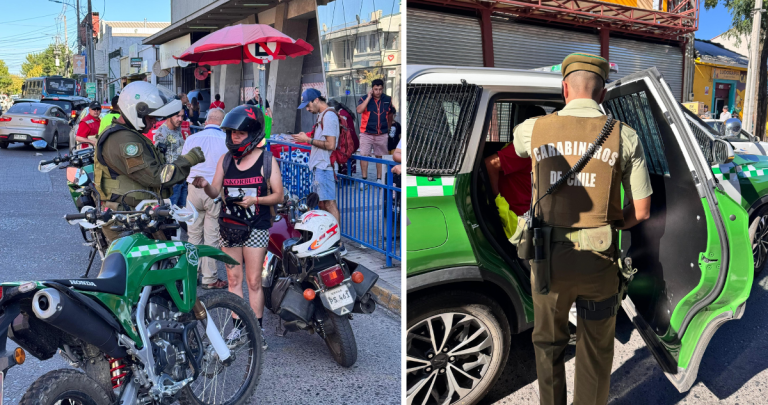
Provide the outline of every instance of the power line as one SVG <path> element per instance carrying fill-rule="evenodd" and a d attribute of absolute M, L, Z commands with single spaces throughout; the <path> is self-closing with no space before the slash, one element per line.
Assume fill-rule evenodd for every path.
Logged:
<path fill-rule="evenodd" d="M 16 22 L 25 21 L 41 18 L 57 15 L 60 13 L 53 13 L 55 14 L 50 14 L 36 17 L 32 17 L 30 18 L 17 20 L 7 21 L 0 21 L 0 24 L 3 24 Z"/>

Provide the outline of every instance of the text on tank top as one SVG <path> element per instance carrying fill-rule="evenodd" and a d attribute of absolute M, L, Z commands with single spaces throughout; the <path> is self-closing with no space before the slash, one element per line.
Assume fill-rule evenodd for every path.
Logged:
<path fill-rule="evenodd" d="M 245 196 L 264 198 L 267 193 L 267 185 L 262 173 L 263 162 L 265 150 L 250 169 L 242 170 L 238 169 L 233 158 L 231 165 L 226 168 L 223 183 L 223 193 L 225 197 L 238 197 L 241 193 Z M 263 205 L 253 205 L 248 208 L 247 214 L 246 209 L 238 205 L 233 204 L 222 206 L 222 210 L 227 213 L 248 221 L 254 229 L 270 229 L 270 211 L 269 206 Z"/>

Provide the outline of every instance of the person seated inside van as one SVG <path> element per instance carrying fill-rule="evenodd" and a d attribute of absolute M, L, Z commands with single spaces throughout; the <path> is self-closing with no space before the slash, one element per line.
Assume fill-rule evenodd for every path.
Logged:
<path fill-rule="evenodd" d="M 497 153 L 486 158 L 485 163 L 492 192 L 496 199 L 496 203 L 507 238 L 512 237 L 517 226 L 517 217 L 523 214 L 529 210 L 531 201 L 531 175 L 532 163 L 530 158 L 522 158 L 517 155 L 514 145 L 511 141 Z M 530 118 L 546 115 L 546 111 L 542 107 L 536 106 L 523 107 L 522 115 L 518 122 L 522 122 Z"/>

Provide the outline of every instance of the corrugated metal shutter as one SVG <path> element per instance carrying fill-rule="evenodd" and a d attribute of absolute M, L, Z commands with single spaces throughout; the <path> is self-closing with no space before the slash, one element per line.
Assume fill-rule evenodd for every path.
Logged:
<path fill-rule="evenodd" d="M 479 19 L 468 17 L 408 8 L 407 13 L 408 22 L 407 49 L 407 64 L 413 64 L 483 67 L 482 40 Z"/>
<path fill-rule="evenodd" d="M 613 73 L 608 78 L 614 80 L 655 66 L 663 76 L 676 100 L 680 101 L 682 93 L 683 75 L 683 56 L 682 51 L 679 47 L 610 37 L 609 59 L 618 65 L 619 74 Z"/>
<path fill-rule="evenodd" d="M 502 21 L 493 21 L 494 63 L 495 67 L 503 68 L 530 69 L 561 64 L 565 57 L 574 52 L 581 52 L 599 55 L 600 51 L 599 37 L 593 34 L 525 24 Z M 408 26 L 408 36 L 410 34 L 412 27 L 409 19 Z M 407 56 L 411 57 L 410 47 Z"/>

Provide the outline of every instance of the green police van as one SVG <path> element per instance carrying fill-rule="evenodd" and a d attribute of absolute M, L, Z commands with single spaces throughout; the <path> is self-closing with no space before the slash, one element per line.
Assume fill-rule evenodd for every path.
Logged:
<path fill-rule="evenodd" d="M 408 404 L 475 404 L 487 393 L 505 367 L 512 335 L 532 327 L 533 315 L 528 264 L 518 259 L 515 246 L 506 240 L 483 161 L 510 142 L 522 107 L 538 105 L 549 113 L 563 107 L 560 73 L 497 69 L 409 66 L 407 96 L 408 105 L 407 186 L 407 361 L 406 372 Z M 694 384 L 703 353 L 714 332 L 726 321 L 742 317 L 754 276 L 753 257 L 750 253 L 750 227 L 763 214 L 768 200 L 756 199 L 754 208 L 728 190 L 721 172 L 719 178 L 712 168 L 750 168 L 740 163 L 752 157 L 734 156 L 733 148 L 727 141 L 700 136 L 708 125 L 685 114 L 655 67 L 610 83 L 602 108 L 636 130 L 644 148 L 653 189 L 651 218 L 621 235 L 621 255 L 631 257 L 638 271 L 622 306 L 662 369 L 681 393 Z"/>

